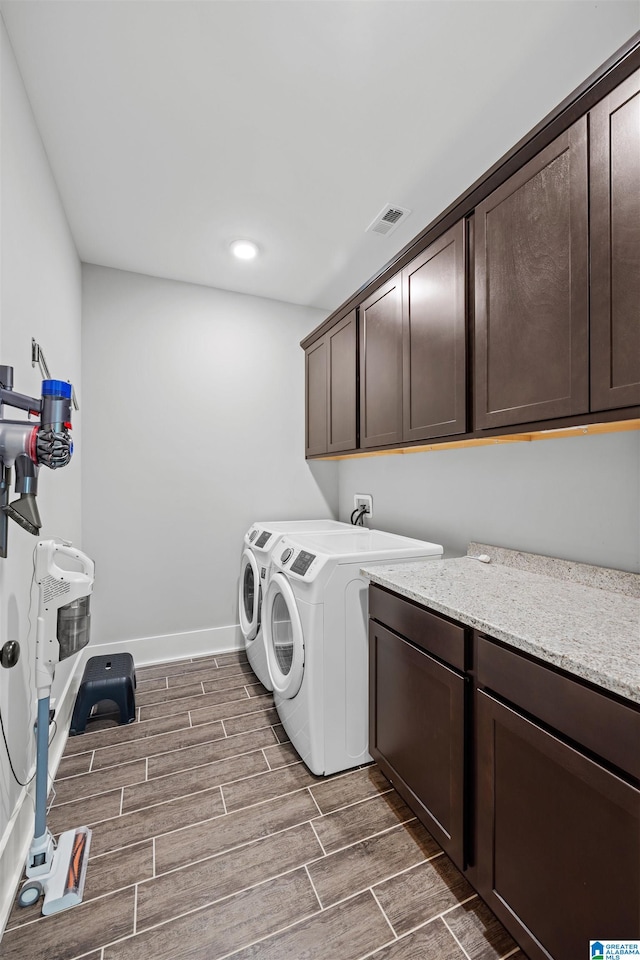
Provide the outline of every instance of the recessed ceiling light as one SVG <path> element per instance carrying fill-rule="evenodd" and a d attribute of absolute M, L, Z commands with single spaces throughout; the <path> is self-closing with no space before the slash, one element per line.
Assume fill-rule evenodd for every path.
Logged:
<path fill-rule="evenodd" d="M 258 255 L 258 246 L 254 242 L 249 240 L 237 239 L 230 244 L 230 248 L 232 252 L 238 259 L 247 260 L 252 260 Z"/>

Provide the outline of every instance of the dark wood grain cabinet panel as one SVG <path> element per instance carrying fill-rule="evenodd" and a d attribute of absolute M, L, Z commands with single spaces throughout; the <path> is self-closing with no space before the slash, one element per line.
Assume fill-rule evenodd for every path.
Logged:
<path fill-rule="evenodd" d="M 587 119 L 582 118 L 484 200 L 475 210 L 475 372 L 474 417 L 477 430 L 585 413 L 589 408 L 588 365 L 588 208 Z"/>
<path fill-rule="evenodd" d="M 327 333 L 328 355 L 328 424 L 327 449 L 329 453 L 336 453 L 355 449 L 357 445 L 357 320 L 355 309 Z"/>
<path fill-rule="evenodd" d="M 396 444 L 464 433 L 466 425 L 466 296 L 465 224 L 462 220 L 426 249 L 397 276 L 373 294 L 360 308 L 360 437 L 362 448 Z"/>
<path fill-rule="evenodd" d="M 355 309 L 333 327 L 319 340 L 306 350 L 306 455 L 310 456 L 354 450 L 357 445 L 357 317 Z"/>
<path fill-rule="evenodd" d="M 460 672 L 464 672 L 466 659 L 466 631 L 464 627 L 394 593 L 372 585 L 369 590 L 369 616 L 401 636 L 408 637 L 412 643 Z"/>
<path fill-rule="evenodd" d="M 403 394 L 402 377 L 402 302 L 400 277 L 396 277 L 380 288 L 360 306 L 360 329 L 359 334 L 360 356 L 360 446 L 364 448 L 401 443 L 402 437 L 402 398 Z"/>
<path fill-rule="evenodd" d="M 574 743 L 579 743 L 588 751 L 607 760 L 611 765 L 628 773 L 631 778 L 640 783 L 640 711 L 631 705 L 611 697 L 604 691 L 597 691 L 566 675 L 552 670 L 544 664 L 526 658 L 516 651 L 479 635 L 477 639 L 475 671 L 478 685 L 516 704 L 522 710 Z"/>
<path fill-rule="evenodd" d="M 595 411 L 640 404 L 640 71 L 617 88 L 594 108 L 590 113 L 591 189 L 591 407 Z"/>
<path fill-rule="evenodd" d="M 402 272 L 403 307 L 403 441 L 409 441 L 454 435 L 466 431 L 466 295 L 465 272 L 465 225 L 462 220 L 431 245 Z"/>
<path fill-rule="evenodd" d="M 327 422 L 328 400 L 327 389 L 328 367 L 328 352 L 326 339 L 324 337 L 307 349 L 305 356 L 305 378 L 306 390 L 305 415 L 306 455 L 311 456 L 327 453 Z"/>
<path fill-rule="evenodd" d="M 463 677 L 380 624 L 370 620 L 371 701 L 372 705 L 369 751 L 385 774 L 455 863 L 463 868 L 464 856 L 464 754 L 465 682 Z"/>
<path fill-rule="evenodd" d="M 615 940 L 637 939 L 640 923 L 640 791 L 581 752 L 489 694 L 477 692 L 478 773 L 478 891 L 532 960 L 572 960 L 583 955 L 590 939 L 614 935 L 603 931 L 615 931 Z"/>

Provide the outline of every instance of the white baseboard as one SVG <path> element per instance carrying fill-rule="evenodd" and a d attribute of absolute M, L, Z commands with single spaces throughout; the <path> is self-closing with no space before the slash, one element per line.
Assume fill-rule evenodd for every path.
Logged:
<path fill-rule="evenodd" d="M 50 784 L 54 778 L 67 741 L 71 718 L 84 667 L 89 657 L 124 652 L 131 653 L 137 666 L 229 652 L 244 649 L 244 641 L 239 625 L 221 627 L 100 644 L 91 643 L 83 649 L 57 701 L 56 709 L 57 731 L 50 746 L 49 757 Z M 0 940 L 7 922 L 33 835 L 35 799 L 35 779 L 21 791 L 14 813 L 0 841 Z"/>
<path fill-rule="evenodd" d="M 239 625 L 236 625 L 126 640 L 111 643 L 95 644 L 91 643 L 82 651 L 84 664 L 89 657 L 128 652 L 132 654 L 136 666 L 150 665 L 174 660 L 225 653 L 244 649 L 244 641 Z"/>
<path fill-rule="evenodd" d="M 35 807 L 35 777 L 20 793 L 14 812 L 0 841 L 0 940 L 6 925 L 13 903 L 17 888 L 22 878 L 23 870 L 34 831 Z M 73 709 L 82 674 L 77 669 L 72 671 L 62 691 L 58 694 L 56 706 L 56 732 L 49 748 L 49 787 L 55 777 L 66 743 Z"/>

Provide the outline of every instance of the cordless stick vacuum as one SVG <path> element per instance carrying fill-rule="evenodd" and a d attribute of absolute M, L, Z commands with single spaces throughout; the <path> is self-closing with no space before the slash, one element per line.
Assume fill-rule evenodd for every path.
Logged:
<path fill-rule="evenodd" d="M 21 907 L 36 903 L 44 892 L 43 915 L 53 914 L 82 902 L 91 835 L 91 831 L 85 826 L 69 830 L 61 834 L 56 845 L 46 825 L 46 812 L 48 777 L 48 752 L 50 713 L 50 692 L 57 663 L 75 654 L 89 642 L 90 614 L 90 597 L 94 581 L 94 562 L 66 541 L 44 539 L 37 544 L 35 554 L 35 578 L 39 588 L 39 604 L 36 635 L 36 681 L 38 705 L 36 736 L 37 743 L 35 829 L 26 864 L 27 882 L 22 886 L 17 900 Z M 65 557 L 65 567 L 58 566 L 57 560 Z"/>
<path fill-rule="evenodd" d="M 41 521 L 36 500 L 39 468 L 42 464 L 53 470 L 68 465 L 74 452 L 70 433 L 73 388 L 69 382 L 49 379 L 42 381 L 42 396 L 36 399 L 13 390 L 13 367 L 0 364 L 0 557 L 7 557 L 7 532 L 8 518 L 14 520 L 20 527 L 35 536 L 39 534 Z M 29 416 L 40 417 L 39 421 L 9 420 L 4 418 L 4 404 L 26 412 Z M 20 496 L 10 503 L 11 467 L 15 467 L 15 490 Z"/>

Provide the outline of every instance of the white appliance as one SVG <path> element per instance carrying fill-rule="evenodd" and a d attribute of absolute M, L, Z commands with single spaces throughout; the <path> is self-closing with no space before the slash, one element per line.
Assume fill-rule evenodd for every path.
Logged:
<path fill-rule="evenodd" d="M 281 521 L 256 521 L 245 534 L 239 581 L 239 619 L 249 662 L 258 679 L 268 690 L 272 689 L 261 626 L 262 603 L 268 581 L 272 553 L 283 534 L 290 533 L 348 531 L 352 529 L 350 524 L 327 519 L 313 520 Z"/>
<path fill-rule="evenodd" d="M 272 556 L 271 574 L 265 598 L 262 624 L 275 706 L 294 747 L 314 775 L 326 775 L 371 761 L 368 746 L 368 579 L 359 571 L 363 565 L 375 562 L 394 563 L 441 557 L 444 549 L 439 545 L 379 531 L 352 527 L 346 533 L 285 535 L 280 539 Z"/>

